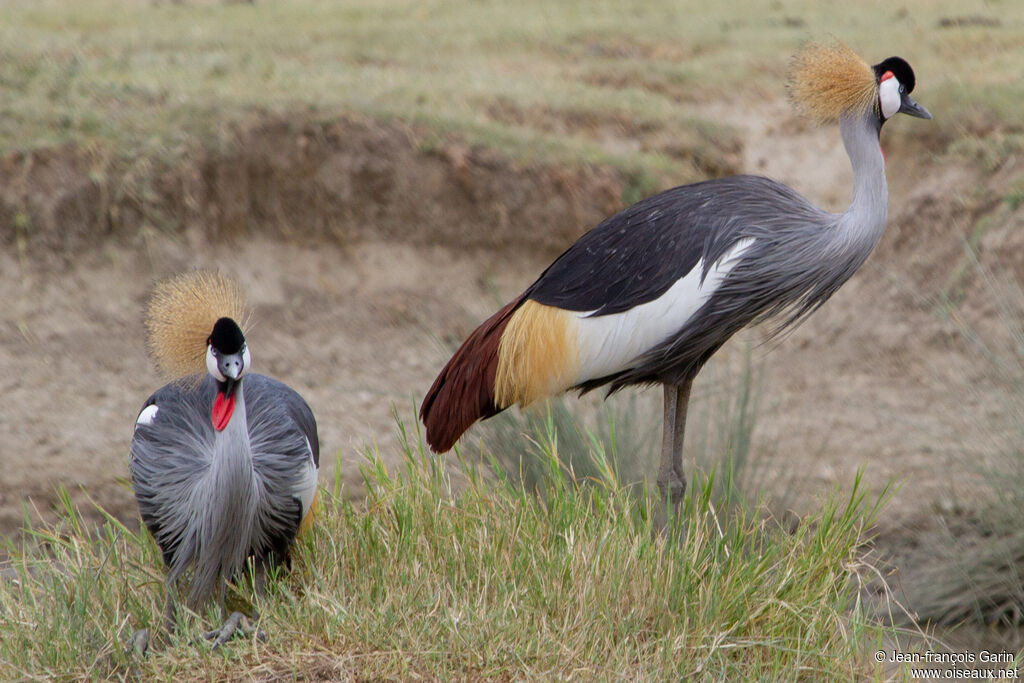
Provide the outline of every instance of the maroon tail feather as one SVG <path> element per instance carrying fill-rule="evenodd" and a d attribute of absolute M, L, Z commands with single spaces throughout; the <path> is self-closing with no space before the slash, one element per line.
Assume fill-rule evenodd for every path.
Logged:
<path fill-rule="evenodd" d="M 499 342 L 512 314 L 524 300 L 520 297 L 505 306 L 480 325 L 463 343 L 442 370 L 425 396 L 421 405 L 420 416 L 426 429 L 426 440 L 434 452 L 441 453 L 449 450 L 463 433 L 477 420 L 493 416 L 506 408 L 494 404 L 494 386 L 497 367 Z"/>

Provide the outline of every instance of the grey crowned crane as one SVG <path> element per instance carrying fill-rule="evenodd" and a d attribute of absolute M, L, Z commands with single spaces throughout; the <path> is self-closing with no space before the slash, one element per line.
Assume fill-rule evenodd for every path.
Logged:
<path fill-rule="evenodd" d="M 680 458 L 691 383 L 708 359 L 740 328 L 772 318 L 780 319 L 775 332 L 794 326 L 816 310 L 864 263 L 885 230 L 888 199 L 884 160 L 879 139 L 881 126 L 898 112 L 929 120 L 930 114 L 910 97 L 916 80 L 909 64 L 893 56 L 872 67 L 841 43 L 831 45 L 809 44 L 793 57 L 788 88 L 795 104 L 819 123 L 836 122 L 854 171 L 853 201 L 844 213 L 823 212 L 787 186 L 766 178 L 747 175 L 705 181 L 671 189 L 638 202 L 599 224 L 574 243 L 527 289 L 474 330 L 441 371 L 424 398 L 419 412 L 433 451 L 446 452 L 475 421 L 570 389 L 584 392 L 607 385 L 609 394 L 629 385 L 664 385 L 664 431 L 657 483 L 663 494 L 678 502 L 687 485 Z"/>
<path fill-rule="evenodd" d="M 250 372 L 251 355 L 240 325 L 246 324 L 247 308 L 237 283 L 219 274 L 197 271 L 159 282 L 149 302 L 146 322 L 150 352 L 161 372 L 174 379 L 147 399 L 136 420 L 130 450 L 131 477 L 142 520 L 160 548 L 167 571 L 165 629 L 173 630 L 178 584 L 187 579 L 187 601 L 195 608 L 215 598 L 224 614 L 226 583 L 241 576 L 252 561 L 257 591 L 264 591 L 267 570 L 288 562 L 291 543 L 309 523 L 317 494 L 319 446 L 316 422 L 309 407 L 299 394 L 277 380 Z M 233 611 L 219 628 L 204 635 L 217 647 L 238 631 L 253 633 L 245 615 Z M 132 640 L 143 652 L 148 644 L 148 631 L 138 631 Z"/>

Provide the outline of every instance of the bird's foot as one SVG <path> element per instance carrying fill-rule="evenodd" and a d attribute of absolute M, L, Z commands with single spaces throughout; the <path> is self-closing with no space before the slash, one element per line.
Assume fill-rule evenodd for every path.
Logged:
<path fill-rule="evenodd" d="M 249 618 L 240 612 L 232 612 L 220 627 L 203 635 L 204 639 L 213 641 L 212 649 L 216 649 L 229 640 L 238 632 L 246 636 L 254 636 L 262 642 L 266 642 L 266 636 L 263 630 L 249 623 Z"/>
<path fill-rule="evenodd" d="M 149 629 L 139 629 L 133 633 L 126 644 L 125 649 L 126 654 L 143 657 L 148 653 L 149 645 Z"/>

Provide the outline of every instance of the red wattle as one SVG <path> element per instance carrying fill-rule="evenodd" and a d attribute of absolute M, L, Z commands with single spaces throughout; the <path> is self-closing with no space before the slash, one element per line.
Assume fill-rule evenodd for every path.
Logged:
<path fill-rule="evenodd" d="M 226 398 L 223 392 L 218 392 L 213 404 L 211 414 L 211 421 L 214 428 L 218 431 L 222 431 L 227 425 L 233 413 L 235 401 L 234 394 Z"/>
<path fill-rule="evenodd" d="M 894 77 L 894 75 L 892 71 L 887 71 L 882 74 L 882 75 L 879 80 L 880 83 Z"/>
<path fill-rule="evenodd" d="M 883 158 L 883 164 L 886 164 L 887 162 L 886 156 L 883 148 L 880 147 L 880 151 Z"/>

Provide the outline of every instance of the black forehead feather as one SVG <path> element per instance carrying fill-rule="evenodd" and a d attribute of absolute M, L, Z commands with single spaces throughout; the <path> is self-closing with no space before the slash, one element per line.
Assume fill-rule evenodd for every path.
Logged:
<path fill-rule="evenodd" d="M 893 56 L 886 59 L 873 67 L 877 80 L 887 71 L 891 71 L 900 83 L 904 86 L 907 93 L 913 92 L 915 84 L 915 78 L 913 70 L 905 60 L 897 56 Z"/>
<path fill-rule="evenodd" d="M 235 321 L 227 317 L 221 317 L 215 324 L 213 330 L 210 335 L 209 342 L 211 346 L 218 351 L 225 354 L 234 354 L 239 352 L 245 343 L 244 335 Z"/>

